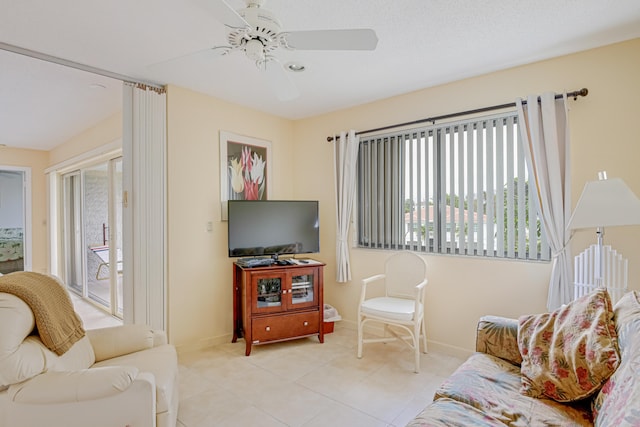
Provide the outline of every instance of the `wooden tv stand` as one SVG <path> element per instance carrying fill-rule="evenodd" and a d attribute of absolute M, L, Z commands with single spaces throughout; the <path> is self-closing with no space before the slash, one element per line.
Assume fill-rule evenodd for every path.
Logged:
<path fill-rule="evenodd" d="M 261 344 L 277 342 L 317 335 L 321 344 L 324 342 L 323 322 L 323 269 L 325 264 L 310 260 L 308 264 L 300 264 L 283 266 L 279 265 L 247 268 L 233 263 L 233 320 L 234 330 L 232 342 L 236 342 L 239 337 L 244 337 L 246 345 L 245 355 L 249 356 L 253 344 Z"/>

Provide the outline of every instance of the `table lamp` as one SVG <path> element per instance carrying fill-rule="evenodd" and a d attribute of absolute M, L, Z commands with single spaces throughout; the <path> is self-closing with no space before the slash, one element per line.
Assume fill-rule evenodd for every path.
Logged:
<path fill-rule="evenodd" d="M 606 172 L 602 171 L 598 173 L 599 180 L 587 182 L 570 219 L 568 228 L 572 230 L 588 228 L 596 228 L 597 242 L 597 261 L 594 276 L 598 287 L 604 287 L 603 268 L 604 263 L 603 254 L 603 240 L 605 227 L 632 225 L 640 224 L 640 200 L 620 178 L 607 179 Z"/>

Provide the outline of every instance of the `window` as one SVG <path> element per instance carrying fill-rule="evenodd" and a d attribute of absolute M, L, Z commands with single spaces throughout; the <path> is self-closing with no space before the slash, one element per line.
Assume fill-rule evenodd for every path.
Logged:
<path fill-rule="evenodd" d="M 358 162 L 358 246 L 379 249 L 404 249 L 422 252 L 535 260 L 550 260 L 550 251 L 538 213 L 538 197 L 530 192 L 535 187 L 530 182 L 529 169 L 521 146 L 516 112 L 508 113 L 396 132 L 384 135 L 361 138 Z"/>

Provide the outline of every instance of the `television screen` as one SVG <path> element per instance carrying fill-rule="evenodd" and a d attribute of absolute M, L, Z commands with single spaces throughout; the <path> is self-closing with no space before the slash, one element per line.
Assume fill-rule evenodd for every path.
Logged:
<path fill-rule="evenodd" d="M 228 249 L 230 257 L 248 257 L 286 254 L 315 253 L 319 252 L 319 220 L 318 201 L 268 200 L 228 200 Z"/>

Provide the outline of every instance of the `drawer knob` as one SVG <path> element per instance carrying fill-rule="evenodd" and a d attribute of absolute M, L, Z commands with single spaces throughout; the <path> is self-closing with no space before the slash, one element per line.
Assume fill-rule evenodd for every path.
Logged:
<path fill-rule="evenodd" d="M 308 324 L 308 321 L 304 321 L 303 325 L 306 326 L 308 326 L 309 322 Z"/>
<path fill-rule="evenodd" d="M 270 326 L 268 326 L 264 329 L 267 331 L 270 331 L 271 330 Z"/>

